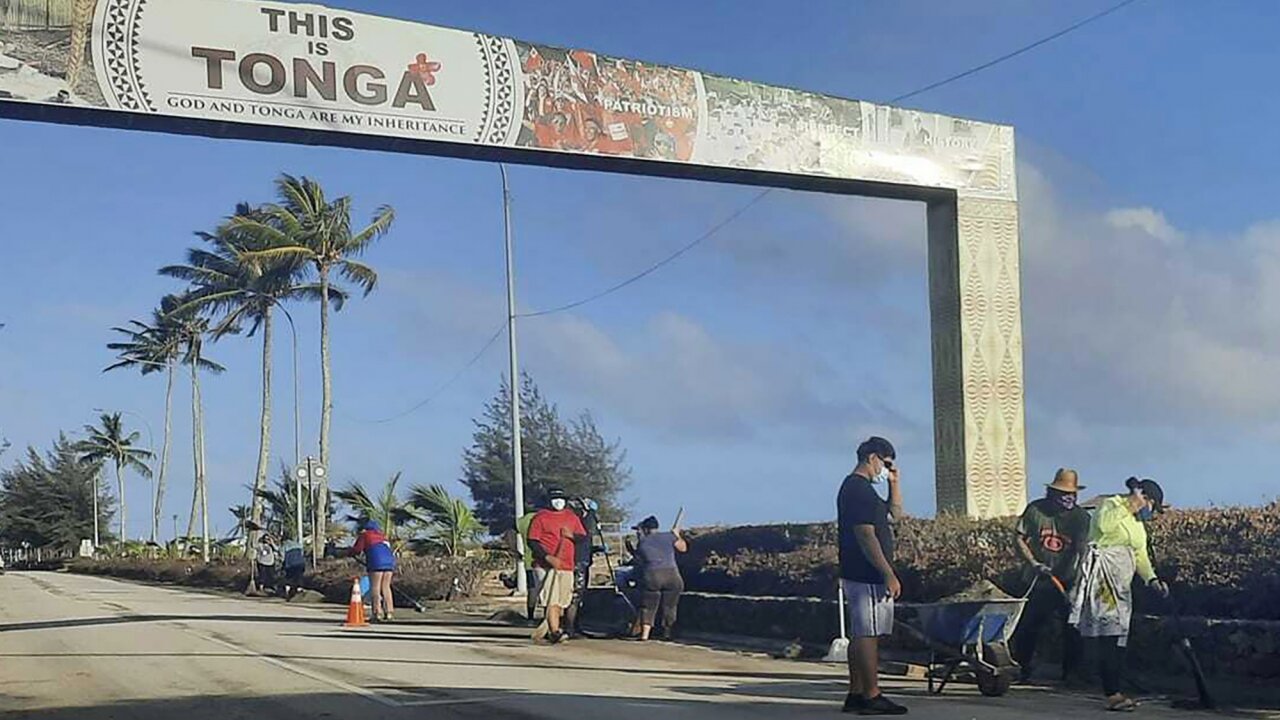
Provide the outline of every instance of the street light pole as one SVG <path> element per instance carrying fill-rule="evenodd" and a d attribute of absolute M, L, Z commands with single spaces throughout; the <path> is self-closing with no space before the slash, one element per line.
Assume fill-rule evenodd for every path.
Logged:
<path fill-rule="evenodd" d="M 320 523 L 320 511 L 315 491 L 318 479 L 324 478 L 327 471 L 324 465 L 317 463 L 311 456 L 307 456 L 304 463 L 298 464 L 295 469 L 296 489 L 298 497 L 298 506 L 297 511 L 298 525 L 297 529 L 299 545 L 303 545 L 303 535 L 302 520 L 304 509 L 302 502 L 302 482 L 306 480 L 313 507 L 313 522 Z M 313 543 L 313 550 L 312 554 L 313 566 L 318 565 L 321 550 L 318 543 Z"/>
<path fill-rule="evenodd" d="M 515 541 L 517 553 L 516 581 L 518 594 L 527 594 L 526 568 L 524 561 L 524 541 L 519 531 L 518 522 L 524 511 L 520 394 L 521 382 L 518 363 L 516 329 L 516 303 L 512 231 L 510 209 L 510 192 L 506 164 L 499 164 L 502 181 L 508 312 L 508 330 L 509 348 L 511 416 L 514 497 Z"/>

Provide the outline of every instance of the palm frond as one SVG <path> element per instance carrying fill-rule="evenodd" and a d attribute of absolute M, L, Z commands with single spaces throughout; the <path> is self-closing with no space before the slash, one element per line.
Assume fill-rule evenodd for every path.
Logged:
<path fill-rule="evenodd" d="M 362 288 L 365 296 L 369 295 L 376 287 L 378 279 L 377 273 L 369 266 L 353 260 L 348 259 L 341 262 L 339 266 L 340 272 L 344 278 Z"/>
<path fill-rule="evenodd" d="M 396 214 L 392 206 L 383 205 L 375 213 L 373 219 L 369 225 L 357 233 L 351 236 L 350 240 L 344 245 L 348 255 L 357 256 L 363 253 L 373 241 L 383 236 L 389 232 L 395 220 Z"/>

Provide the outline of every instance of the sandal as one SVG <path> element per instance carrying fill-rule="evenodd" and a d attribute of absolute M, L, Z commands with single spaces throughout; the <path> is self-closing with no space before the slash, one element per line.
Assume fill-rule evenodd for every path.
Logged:
<path fill-rule="evenodd" d="M 1109 702 L 1106 708 L 1107 711 L 1118 712 L 1131 712 L 1135 711 L 1138 705 L 1135 701 L 1127 697 L 1122 697 Z"/>

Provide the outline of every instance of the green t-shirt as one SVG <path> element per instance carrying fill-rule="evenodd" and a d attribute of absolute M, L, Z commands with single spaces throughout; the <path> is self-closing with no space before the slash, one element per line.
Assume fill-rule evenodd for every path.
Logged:
<path fill-rule="evenodd" d="M 530 547 L 529 534 L 529 530 L 532 522 L 537 513 L 535 512 L 530 512 L 517 519 L 516 528 L 522 539 L 524 563 L 527 568 L 531 568 L 535 567 L 535 557 Z"/>
<path fill-rule="evenodd" d="M 1055 576 L 1067 584 L 1073 582 L 1076 572 L 1076 558 L 1087 542 L 1090 525 L 1089 512 L 1079 507 L 1068 510 L 1054 510 L 1051 499 L 1043 498 L 1029 504 L 1019 520 L 1017 528 L 1018 532 L 1027 542 L 1036 560 L 1052 568 Z"/>

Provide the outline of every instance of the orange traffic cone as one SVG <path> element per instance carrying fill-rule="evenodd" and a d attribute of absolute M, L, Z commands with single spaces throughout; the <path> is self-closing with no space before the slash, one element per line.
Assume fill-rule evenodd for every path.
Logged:
<path fill-rule="evenodd" d="M 353 586 L 347 615 L 344 627 L 363 627 L 368 625 L 365 615 L 359 577 L 353 579 Z"/>

